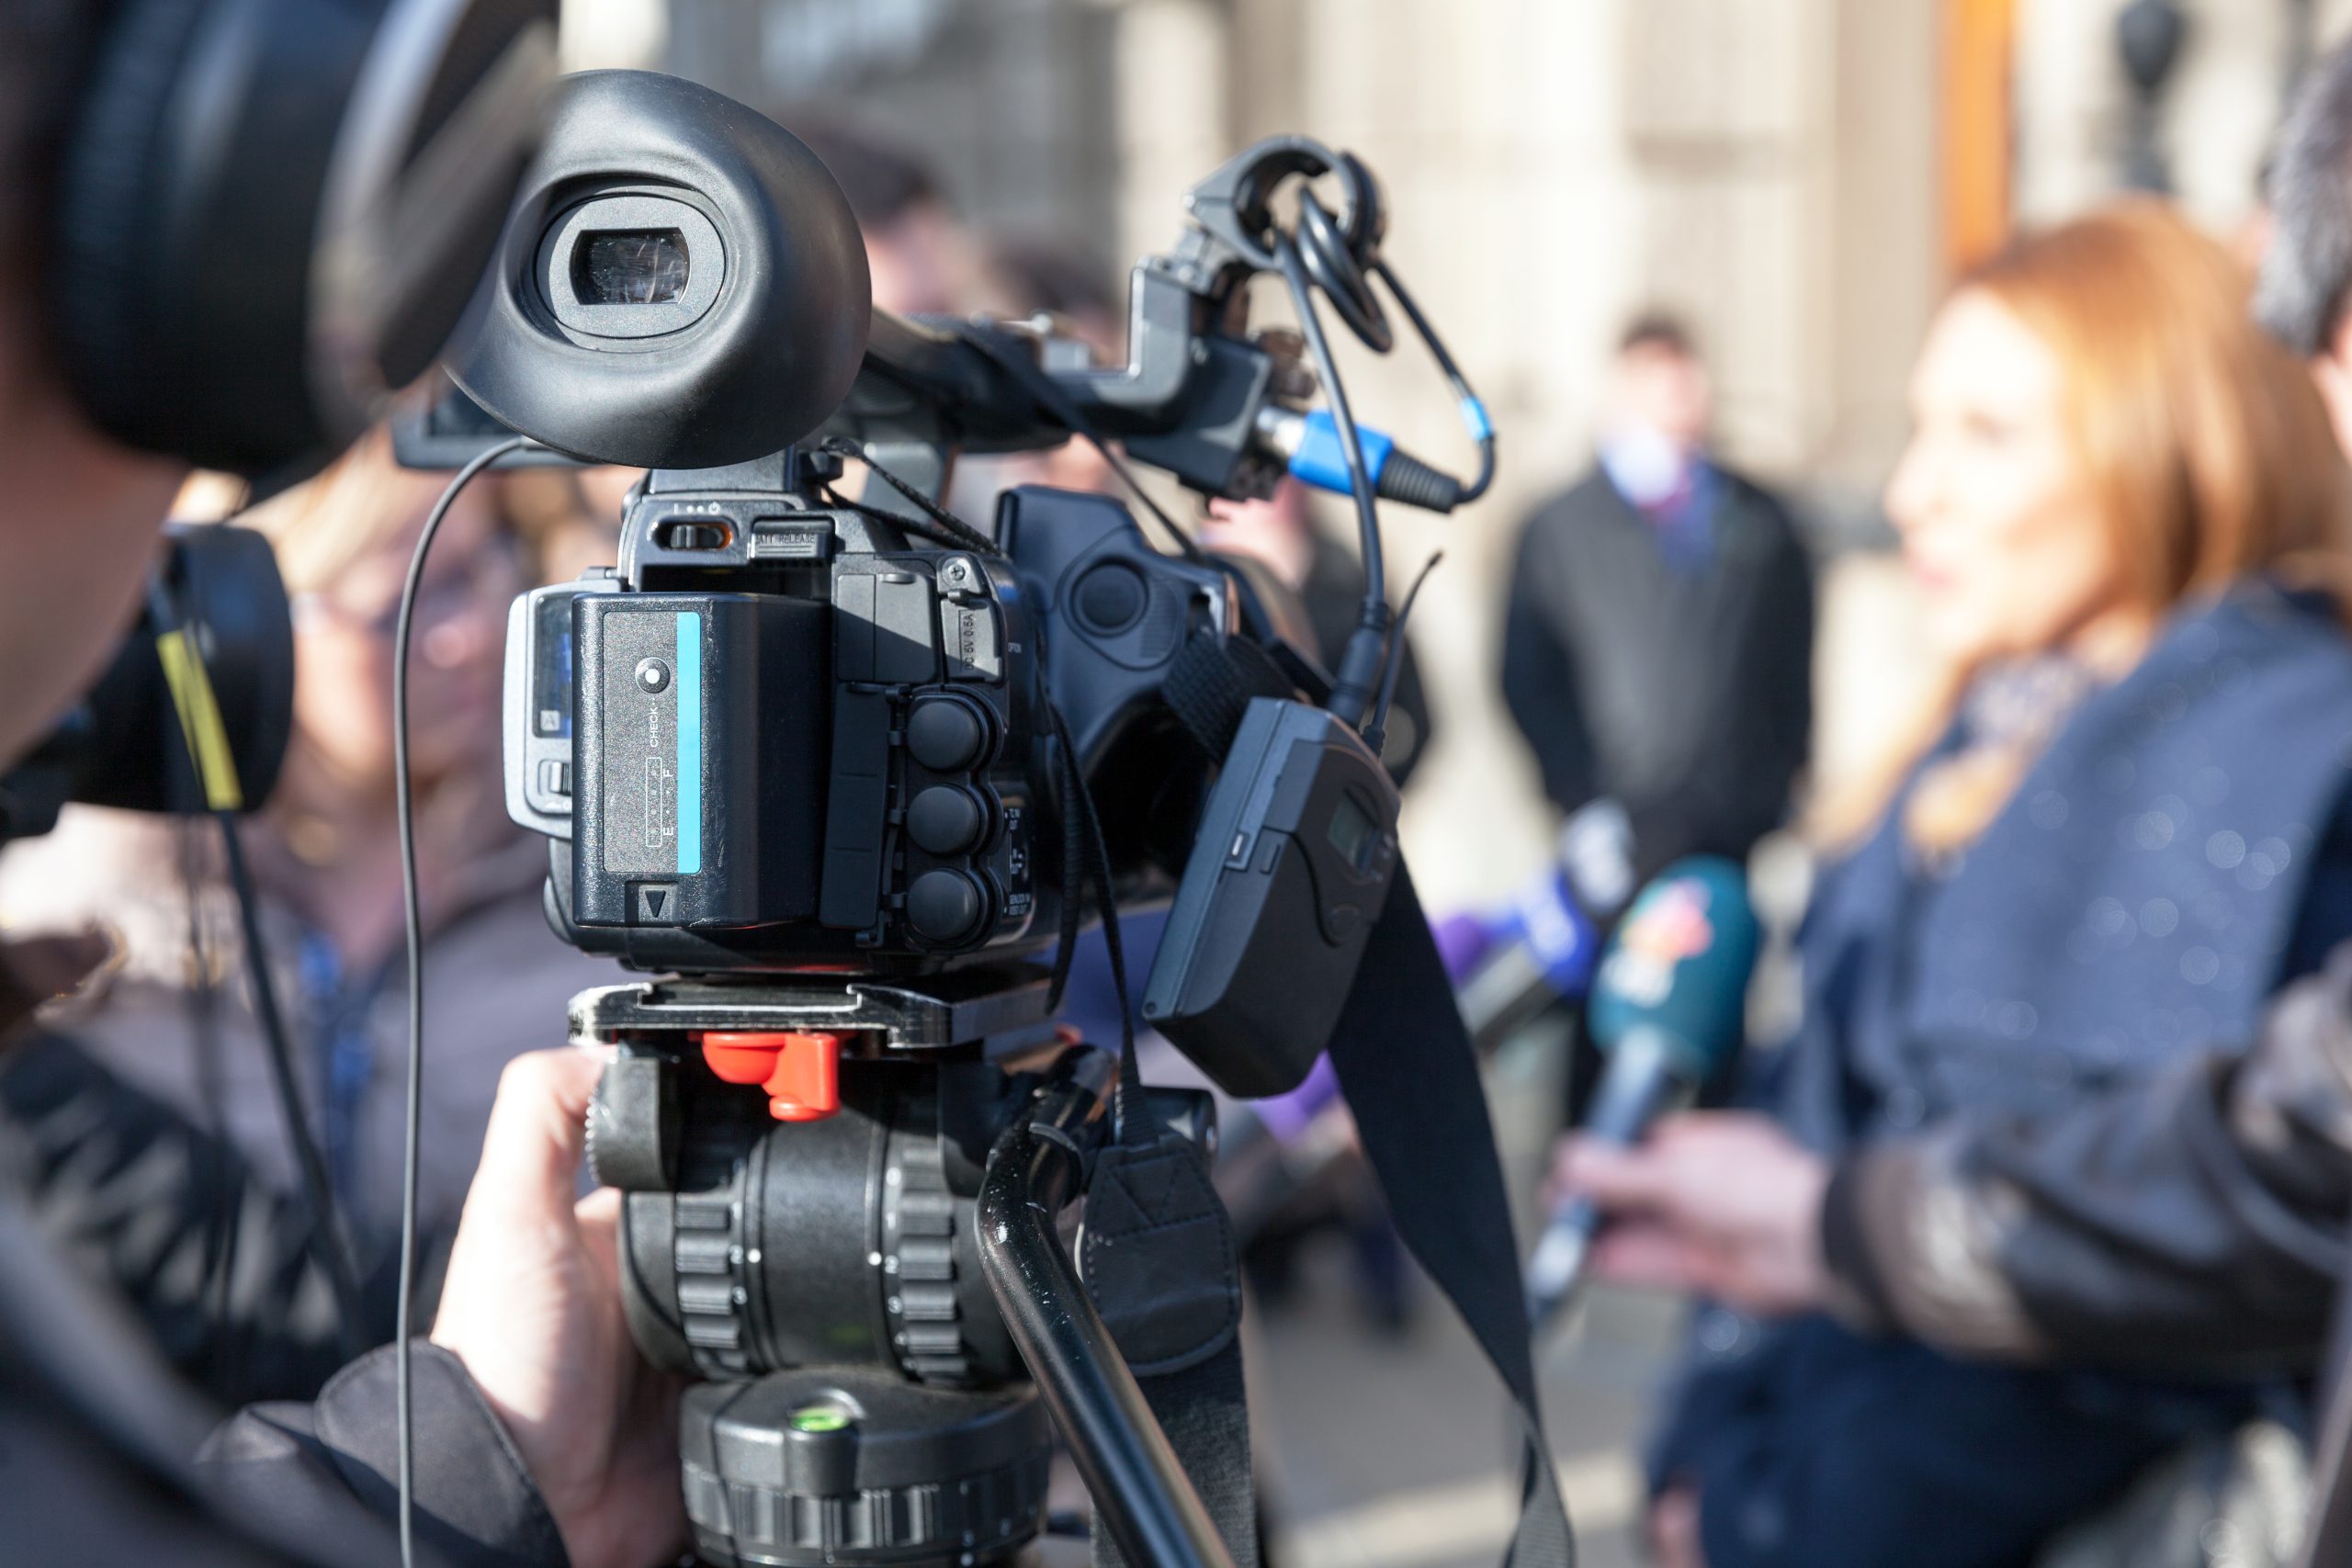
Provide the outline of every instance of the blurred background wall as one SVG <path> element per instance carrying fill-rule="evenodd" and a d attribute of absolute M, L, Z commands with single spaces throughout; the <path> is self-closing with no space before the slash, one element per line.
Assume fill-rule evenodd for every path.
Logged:
<path fill-rule="evenodd" d="M 1179 192 L 1255 136 L 1295 129 L 1358 152 L 1383 177 L 1393 206 L 1390 251 L 1486 395 L 1505 445 L 1502 478 L 1487 503 L 1449 522 L 1394 512 L 1386 534 L 1400 572 L 1440 545 L 1448 552 L 1415 620 L 1442 734 L 1408 806 L 1408 843 L 1430 901 L 1440 906 L 1501 893 L 1543 853 L 1550 827 L 1528 761 L 1495 695 L 1501 581 L 1524 510 L 1589 462 L 1600 368 L 1616 330 L 1639 307 L 1663 304 L 1690 320 L 1717 370 L 1723 448 L 1734 462 L 1792 489 L 1824 571 L 1816 777 L 1848 766 L 1911 677 L 1905 588 L 1875 498 L 1905 434 L 1906 369 L 1947 278 L 2016 224 L 2060 218 L 2135 182 L 2168 181 L 2201 220 L 2228 234 L 2254 214 L 2257 172 L 2287 85 L 2312 49 L 2352 21 L 2352 0 L 568 0 L 564 33 L 574 63 L 651 65 L 707 81 L 781 118 L 847 118 L 928 155 L 963 214 L 984 232 L 1054 243 L 1114 281 L 1133 256 L 1174 236 Z M 1454 426 L 1426 366 L 1408 346 L 1387 360 L 1345 359 L 1359 407 L 1441 459 L 1454 453 Z"/>

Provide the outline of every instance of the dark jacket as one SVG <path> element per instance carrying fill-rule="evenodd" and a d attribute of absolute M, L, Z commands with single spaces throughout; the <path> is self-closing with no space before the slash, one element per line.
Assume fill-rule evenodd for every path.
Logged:
<path fill-rule="evenodd" d="M 1652 524 L 1598 471 L 1532 514 L 1521 537 L 1507 607 L 1501 674 L 1507 705 L 1538 760 L 1546 795 L 1565 813 L 1608 796 L 1627 808 L 1643 874 L 1689 853 L 1713 852 L 1742 860 L 1757 840 L 1781 824 L 1809 745 L 1814 601 L 1809 563 L 1785 509 L 1771 494 L 1734 474 L 1707 468 L 1697 548 L 1670 558 Z"/>
<path fill-rule="evenodd" d="M 2107 1094 L 2061 1118 L 1968 1117 L 1913 1137 L 1862 1145 L 1839 1164 L 1825 1198 L 1822 1241 L 1840 1317 L 1866 1334 L 1901 1333 L 1961 1356 L 2032 1362 L 2064 1360 L 2188 1371 L 2270 1369 L 2301 1376 L 2322 1371 L 2328 1394 L 2315 1433 L 2313 1525 L 2304 1562 L 2333 1564 L 2352 1559 L 2352 1379 L 2347 1379 L 2342 1297 L 2352 1210 L 2352 945 L 2279 997 L 2243 1055 L 2222 1047 L 2182 1058 L 2149 1082 Z"/>
<path fill-rule="evenodd" d="M 2263 584 L 2247 584 L 2221 602 L 2180 615 L 2131 676 L 2083 701 L 1975 844 L 1951 863 L 1924 864 L 1893 825 L 1825 875 L 1803 934 L 1806 1018 L 1774 1066 L 1764 1097 L 1802 1140 L 1832 1156 L 1952 1118 L 2060 1119 L 2106 1087 L 2156 1081 L 2208 1038 L 2246 1038 L 2274 991 L 2352 931 L 2352 844 L 2339 830 L 2352 731 L 2352 651 L 2330 617 Z M 2284 1381 L 2256 1376 L 2182 1382 L 2081 1371 L 1962 1363 L 1917 1340 L 1865 1336 L 1824 1316 L 1762 1328 L 1715 1314 L 1703 1323 L 1687 1384 L 1658 1452 L 1660 1472 L 1699 1483 L 1709 1560 L 1715 1567 L 1893 1560 L 1954 1568 L 2020 1561 L 2059 1527 L 2114 1497 L 2146 1463 L 2189 1436 L 2223 1432 L 2287 1399 Z"/>
<path fill-rule="evenodd" d="M 0 1145 L 0 1508 L 10 1562 L 167 1562 L 196 1568 L 396 1563 L 393 1358 L 379 1349 L 334 1376 L 316 1402 L 253 1406 L 210 1431 L 221 1408 L 183 1380 L 171 1359 L 227 1382 L 311 1385 L 332 1353 L 323 1288 L 303 1249 L 304 1224 L 233 1152 L 149 1098 L 122 1087 L 63 1041 L 27 1035 L 20 1020 L 28 1000 L 0 953 L 0 1056 L 20 1116 Z M 567 1561 L 556 1528 L 504 1432 L 454 1358 L 419 1345 L 414 1392 L 420 1560 L 454 1568 L 558 1568 Z M 191 1286 L 220 1247 L 243 1259 L 219 1295 Z"/>
<path fill-rule="evenodd" d="M 177 875 L 155 874 L 180 856 L 177 823 L 76 806 L 48 836 L 10 845 L 0 860 L 0 919 L 13 935 L 103 927 L 118 938 L 115 959 L 72 1003 L 43 1014 L 111 1075 L 226 1140 L 265 1182 L 289 1193 L 299 1186 L 263 1035 L 245 985 L 243 927 L 224 871 L 207 863 L 193 893 Z M 475 809 L 499 814 L 465 857 L 431 878 L 425 937 L 427 1066 L 423 1082 L 419 1212 L 424 1235 L 443 1237 L 453 1228 L 473 1173 L 500 1072 L 517 1052 L 560 1041 L 571 997 L 613 978 L 612 964 L 571 949 L 549 931 L 541 902 L 548 864 L 545 840 L 514 830 L 492 794 Z M 259 919 L 311 1129 L 328 1167 L 342 1224 L 363 1254 L 389 1253 L 397 1247 L 403 1147 L 407 1042 L 404 950 L 348 955 L 299 914 L 273 872 L 291 856 L 279 832 L 252 829 L 245 835 L 259 889 Z M 208 996 L 189 990 L 191 912 L 202 919 L 207 959 L 220 978 Z M 208 835 L 196 847 L 208 863 L 218 848 Z M 0 1093 L 0 1125 L 11 1108 Z"/>
<path fill-rule="evenodd" d="M 2032 1362 L 2064 1360 L 2187 1371 L 2312 1372 L 2320 1364 L 2352 1214 L 2352 945 L 2278 996 L 2244 1054 L 2220 1046 L 2183 1056 L 2146 1081 L 2100 1096 L 2060 1116 L 1981 1115 L 1944 1121 L 1915 1136 L 1863 1143 L 1838 1164 L 1824 1203 L 1824 1247 L 1840 1292 L 1839 1314 L 1865 1330 L 1898 1330 L 1960 1354 Z"/>

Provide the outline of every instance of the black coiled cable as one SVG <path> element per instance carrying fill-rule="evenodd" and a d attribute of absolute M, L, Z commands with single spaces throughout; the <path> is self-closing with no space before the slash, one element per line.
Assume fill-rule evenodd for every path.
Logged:
<path fill-rule="evenodd" d="M 1348 153 L 1339 153 L 1329 169 L 1347 189 L 1346 219 L 1334 215 L 1309 188 L 1299 191 L 1297 222 L 1287 231 L 1270 221 L 1261 242 L 1283 276 L 1323 387 L 1348 471 L 1358 523 L 1365 584 L 1359 621 L 1341 654 L 1329 706 L 1340 719 L 1372 737 L 1383 736 L 1395 682 L 1385 677 L 1391 663 L 1392 617 L 1387 600 L 1375 500 L 1385 497 L 1435 511 L 1447 511 L 1486 494 L 1496 471 L 1495 436 L 1485 408 L 1438 333 L 1379 252 L 1385 227 L 1378 189 L 1368 169 Z M 1392 455 L 1374 480 L 1313 296 L 1318 290 L 1360 343 L 1384 355 L 1395 346 L 1395 334 L 1374 283 L 1375 276 L 1394 298 L 1449 383 L 1479 455 L 1478 475 L 1467 485 L 1401 453 Z"/>

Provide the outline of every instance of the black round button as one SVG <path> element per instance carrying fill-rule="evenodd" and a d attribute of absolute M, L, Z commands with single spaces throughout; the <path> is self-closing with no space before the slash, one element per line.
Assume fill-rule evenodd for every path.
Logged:
<path fill-rule="evenodd" d="M 986 747 L 988 733 L 983 717 L 968 704 L 953 698 L 936 697 L 919 702 L 910 712 L 907 731 L 907 747 L 917 761 L 934 772 L 958 772 L 971 767 L 978 761 Z"/>
<path fill-rule="evenodd" d="M 907 894 L 906 919 L 910 929 L 920 938 L 937 943 L 953 943 L 975 933 L 986 910 L 985 892 L 970 874 L 958 871 L 939 869 L 924 873 L 914 880 Z"/>
<path fill-rule="evenodd" d="M 916 844 L 929 853 L 944 856 L 958 853 L 975 847 L 985 834 L 986 819 L 981 803 L 969 789 L 947 785 L 936 785 L 919 792 L 908 810 L 908 830 Z"/>
<path fill-rule="evenodd" d="M 1106 635 L 1125 631 L 1142 617 L 1148 596 L 1148 587 L 1138 571 L 1126 563 L 1112 561 L 1099 564 L 1088 570 L 1076 585 L 1073 601 L 1078 620 L 1087 630 Z"/>

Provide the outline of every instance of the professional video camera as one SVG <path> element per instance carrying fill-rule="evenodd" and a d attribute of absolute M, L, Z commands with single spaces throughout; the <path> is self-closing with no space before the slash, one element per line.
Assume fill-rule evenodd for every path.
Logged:
<path fill-rule="evenodd" d="M 665 976 L 575 998 L 574 1038 L 618 1046 L 590 1115 L 593 1173 L 625 1192 L 622 1277 L 633 1333 L 656 1363 L 703 1379 L 684 1404 L 684 1495 L 702 1553 L 715 1563 L 973 1562 L 1014 1552 L 1040 1529 L 1048 1436 L 1034 1375 L 1119 1549 L 1136 1563 L 1249 1560 L 1248 1467 L 1197 1496 L 1153 1415 L 1171 1416 L 1197 1479 L 1204 1443 L 1242 1446 L 1230 1239 L 1204 1172 L 1215 1117 L 1204 1094 L 1144 1091 L 1132 1055 L 1078 1045 L 1053 1014 L 1091 892 L 1125 1002 L 1116 910 L 1174 896 L 1141 1010 L 1224 1089 L 1256 1096 L 1295 1086 L 1331 1037 L 1397 881 L 1396 794 L 1377 756 L 1393 667 L 1374 496 L 1444 510 L 1483 490 L 1492 459 L 1484 413 L 1381 257 L 1381 194 L 1362 164 L 1302 138 L 1261 142 L 1191 190 L 1180 244 L 1134 270 L 1128 364 L 1102 369 L 1049 323 L 902 320 L 871 310 L 861 240 L 841 193 L 808 150 L 762 117 L 687 82 L 601 72 L 565 83 L 492 276 L 486 325 L 451 375 L 497 423 L 574 458 L 650 468 L 628 501 L 616 568 L 525 596 L 509 620 L 506 715 L 509 811 L 552 841 L 548 916 L 567 942 Z M 1300 619 L 1268 579 L 1199 552 L 1172 524 L 1165 555 L 1116 501 L 1028 486 L 1009 491 L 986 533 L 939 506 L 955 455 L 1049 447 L 1080 434 L 1214 496 L 1263 495 L 1287 468 L 1355 496 L 1369 578 L 1362 623 L 1333 675 L 1283 629 Z M 1453 381 L 1481 451 L 1481 478 L 1465 487 L 1353 423 L 1313 302 L 1317 291 L 1373 348 L 1391 345 L 1378 275 Z M 1287 282 L 1305 332 L 1249 331 L 1247 283 L 1270 271 Z M 412 451 L 498 453 L 446 414 L 409 433 Z M 1082 1189 L 1090 1193 L 1083 1288 L 1054 1224 Z M 870 475 L 860 501 L 838 490 L 853 460 Z"/>

